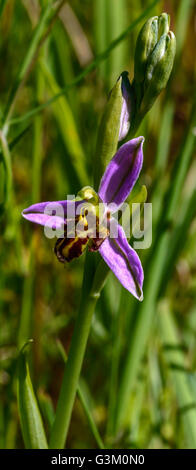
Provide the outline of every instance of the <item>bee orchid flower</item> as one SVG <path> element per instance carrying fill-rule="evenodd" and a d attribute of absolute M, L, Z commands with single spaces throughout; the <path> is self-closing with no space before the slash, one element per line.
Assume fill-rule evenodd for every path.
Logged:
<path fill-rule="evenodd" d="M 144 276 L 142 266 L 139 257 L 133 248 L 129 245 L 124 231 L 122 227 L 112 215 L 115 212 L 120 208 L 129 195 L 139 176 L 143 162 L 143 147 L 144 137 L 139 137 L 129 141 L 120 147 L 108 165 L 102 177 L 97 195 L 92 187 L 84 187 L 79 193 L 75 201 L 71 200 L 67 200 L 51 202 L 44 202 L 32 205 L 26 209 L 24 209 L 22 214 L 24 218 L 34 223 L 44 226 L 48 224 L 54 229 L 65 227 L 64 235 L 60 238 L 58 238 L 55 247 L 55 252 L 59 261 L 64 263 L 80 256 L 84 251 L 87 245 L 90 251 L 98 251 L 104 260 L 123 286 L 140 301 L 143 299 L 142 289 Z M 89 225 L 86 208 L 90 202 L 92 208 L 91 215 L 95 215 L 96 221 L 96 233 L 93 233 Z M 72 218 L 78 224 L 77 234 L 73 233 L 67 237 L 67 226 Z M 57 204 L 61 206 L 62 212 L 60 216 L 51 214 L 51 208 Z M 101 204 L 104 209 L 101 216 L 97 208 Z M 111 236 L 111 226 L 115 227 L 115 236 Z M 78 216 L 78 208 L 82 208 L 81 212 Z"/>

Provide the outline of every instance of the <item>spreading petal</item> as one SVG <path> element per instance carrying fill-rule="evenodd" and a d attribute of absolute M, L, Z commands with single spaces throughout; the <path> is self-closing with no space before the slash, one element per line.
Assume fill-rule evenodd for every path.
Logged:
<path fill-rule="evenodd" d="M 143 147 L 144 137 L 137 137 L 139 138 L 133 139 L 121 146 L 113 158 L 108 165 L 104 174 L 101 181 L 98 194 L 100 198 L 104 203 L 108 204 L 115 203 L 117 210 L 121 205 L 125 201 L 136 182 L 140 173 L 142 167 L 143 159 Z"/>
<path fill-rule="evenodd" d="M 133 295 L 139 300 L 143 300 L 143 296 L 142 289 L 144 276 L 142 266 L 139 258 L 137 254 L 134 250 L 129 244 L 127 240 L 124 232 L 121 226 L 118 223 L 117 238 L 113 238 L 109 237 L 104 241 L 99 249 L 99 251 L 104 260 L 124 287 Z"/>
<path fill-rule="evenodd" d="M 27 214 L 23 212 L 22 214 L 25 219 L 31 222 L 42 225 L 43 226 L 47 226 L 53 229 L 60 229 L 64 227 L 65 222 L 63 218 L 56 216 L 52 216 L 42 213 L 44 214 L 36 213 L 31 213 Z"/>
<path fill-rule="evenodd" d="M 67 212 L 67 208 L 68 204 L 74 204 L 72 203 L 76 201 L 68 200 L 64 200 L 60 201 L 50 201 L 38 203 L 31 205 L 27 208 L 23 210 L 23 214 L 38 213 L 44 213 L 47 208 L 48 207 L 52 207 L 53 204 L 55 209 L 56 204 L 57 204 L 61 205 L 64 210 L 64 212 L 66 217 Z"/>
<path fill-rule="evenodd" d="M 65 224 L 67 219 L 75 219 L 77 207 L 86 202 L 82 200 L 78 201 L 70 200 L 64 200 L 62 201 L 54 201 L 50 202 L 50 201 L 34 204 L 23 210 L 22 214 L 24 218 L 34 223 L 39 224 L 43 226 L 47 225 L 55 229 L 61 228 Z"/>

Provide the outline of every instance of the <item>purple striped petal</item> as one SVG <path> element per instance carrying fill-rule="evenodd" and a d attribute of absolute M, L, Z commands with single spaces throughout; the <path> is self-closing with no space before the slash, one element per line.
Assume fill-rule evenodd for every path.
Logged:
<path fill-rule="evenodd" d="M 61 200 L 63 201 L 50 201 L 38 203 L 31 205 L 27 208 L 23 210 L 23 214 L 34 213 L 44 213 L 44 212 L 48 205 L 51 205 L 49 206 L 50 208 L 52 204 L 57 205 L 55 204 L 60 204 L 64 210 L 66 216 L 67 210 L 67 206 L 69 203 L 73 203 L 73 201 Z"/>
<path fill-rule="evenodd" d="M 122 79 L 122 83 L 121 87 L 122 93 L 122 106 L 120 120 L 119 138 L 118 140 L 120 141 L 124 139 L 128 133 L 130 126 L 131 106 L 131 85 L 128 76 L 128 72 L 123 72 L 121 75 Z"/>
<path fill-rule="evenodd" d="M 142 266 L 139 258 L 137 254 L 134 250 L 129 244 L 127 240 L 124 232 L 121 226 L 118 225 L 118 238 L 111 238 L 109 237 L 104 241 L 99 249 L 99 251 L 104 260 L 124 287 L 133 295 L 139 300 L 142 301 L 143 299 L 143 294 L 142 289 L 144 276 Z"/>
<path fill-rule="evenodd" d="M 108 165 L 104 174 L 101 181 L 98 194 L 100 198 L 105 204 L 116 203 L 116 209 L 118 209 L 128 196 L 134 185 L 137 180 L 141 170 L 143 162 L 143 147 L 144 137 L 137 137 L 139 138 L 133 139 L 121 146 Z"/>
<path fill-rule="evenodd" d="M 86 201 L 80 200 L 81 201 L 68 200 L 64 200 L 62 201 L 54 201 L 50 202 L 50 201 L 34 204 L 23 210 L 22 214 L 24 218 L 34 223 L 39 224 L 43 226 L 47 225 L 52 228 L 56 229 L 60 228 L 66 223 L 67 219 L 75 219 L 77 207 Z"/>
<path fill-rule="evenodd" d="M 39 224 L 45 227 L 46 226 L 47 226 L 53 229 L 60 229 L 64 227 L 65 222 L 63 218 L 56 216 L 51 216 L 46 214 L 32 213 L 27 214 L 23 213 L 22 212 L 23 217 L 27 220 L 34 223 Z"/>

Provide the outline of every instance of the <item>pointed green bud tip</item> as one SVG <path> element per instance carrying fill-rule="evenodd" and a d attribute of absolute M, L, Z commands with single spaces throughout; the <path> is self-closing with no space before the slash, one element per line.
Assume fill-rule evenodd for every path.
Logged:
<path fill-rule="evenodd" d="M 167 13 L 163 13 L 159 16 L 158 21 L 158 38 L 160 39 L 161 36 L 168 33 L 169 31 L 170 21 L 170 17 Z"/>
<path fill-rule="evenodd" d="M 137 39 L 135 52 L 134 71 L 134 78 L 137 83 L 143 82 L 146 66 L 147 61 L 149 56 L 153 50 L 157 42 L 158 38 L 158 16 L 154 16 L 146 21 L 141 30 L 139 34 Z"/>

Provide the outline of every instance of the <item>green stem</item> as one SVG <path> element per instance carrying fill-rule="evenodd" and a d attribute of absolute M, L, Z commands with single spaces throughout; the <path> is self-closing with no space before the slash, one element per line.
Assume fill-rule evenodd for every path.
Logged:
<path fill-rule="evenodd" d="M 91 264 L 91 258 L 90 253 L 87 253 L 82 290 L 82 296 L 79 311 L 74 330 L 67 362 L 65 369 L 64 375 L 57 407 L 55 420 L 52 428 L 50 440 L 50 448 L 64 448 L 69 426 L 73 406 L 77 390 L 79 377 L 91 325 L 92 318 L 97 300 L 100 294 L 100 288 L 102 284 L 102 279 L 100 279 L 100 283 L 93 285 L 91 290 L 89 292 L 89 281 L 91 277 L 89 276 L 91 269 L 90 262 Z"/>
<path fill-rule="evenodd" d="M 104 449 L 104 445 L 93 417 L 92 413 L 89 407 L 84 393 L 80 383 L 78 383 L 77 393 L 87 419 L 90 428 L 99 449 Z M 65 364 L 67 363 L 67 355 L 61 342 L 59 340 L 57 344 L 60 353 Z"/>

